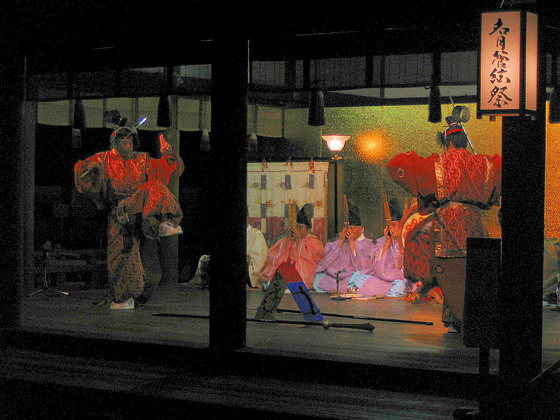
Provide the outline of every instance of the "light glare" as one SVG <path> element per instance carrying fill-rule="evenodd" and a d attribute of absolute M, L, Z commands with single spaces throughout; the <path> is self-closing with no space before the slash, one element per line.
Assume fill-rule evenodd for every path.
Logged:
<path fill-rule="evenodd" d="M 344 147 L 347 140 L 348 140 L 352 137 L 350 136 L 338 135 L 325 135 L 321 137 L 327 142 L 328 149 L 329 148 L 332 152 L 337 152 L 341 151 Z"/>

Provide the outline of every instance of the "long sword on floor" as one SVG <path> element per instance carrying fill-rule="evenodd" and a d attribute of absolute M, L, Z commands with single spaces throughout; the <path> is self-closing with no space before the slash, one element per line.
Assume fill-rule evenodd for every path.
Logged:
<path fill-rule="evenodd" d="M 434 326 L 433 322 L 426 321 L 410 320 L 394 318 L 369 317 L 367 316 L 351 315 L 331 313 L 327 313 L 323 312 L 323 315 L 333 317 L 346 318 L 362 320 L 382 321 L 386 322 L 405 323 Z M 279 313 L 299 313 L 299 311 L 287 309 L 278 308 L 276 311 Z M 247 309 L 252 309 L 251 307 Z"/>
<path fill-rule="evenodd" d="M 372 332 L 375 327 L 369 323 L 352 324 L 342 323 L 333 323 L 328 321 L 318 322 L 297 321 L 283 320 L 266 320 L 262 319 L 246 318 L 246 321 L 251 322 L 275 324 L 299 325 L 304 326 L 321 326 L 325 329 L 334 328 L 342 328 L 362 330 Z M 208 319 L 211 318 L 207 315 L 184 314 L 180 313 L 153 313 L 152 316 L 165 317 L 190 318 L 199 319 Z"/>
<path fill-rule="evenodd" d="M 329 313 L 323 312 L 324 316 L 341 318 L 354 319 L 366 321 L 378 321 L 387 322 L 402 323 L 422 325 L 432 326 L 435 324 L 429 321 L 411 320 L 395 318 L 373 317 L 367 316 L 353 315 L 333 313 Z M 279 313 L 294 314 L 299 314 L 302 313 L 298 310 L 286 309 L 278 308 L 274 310 Z M 256 311 L 259 309 L 252 307 L 247 307 L 248 310 Z M 165 315 L 158 315 L 156 316 L 167 316 Z M 199 317 L 198 315 L 193 317 Z"/>

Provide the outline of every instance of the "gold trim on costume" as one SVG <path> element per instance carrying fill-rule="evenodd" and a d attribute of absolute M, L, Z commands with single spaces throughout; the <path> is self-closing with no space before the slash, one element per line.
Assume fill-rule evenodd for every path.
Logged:
<path fill-rule="evenodd" d="M 492 172 L 493 166 L 493 162 L 487 157 L 485 157 L 486 165 L 486 175 L 485 190 L 484 199 L 488 202 L 490 198 L 491 191 L 488 191 L 488 189 L 491 184 L 490 179 L 490 175 Z"/>
<path fill-rule="evenodd" d="M 435 175 L 436 179 L 436 187 L 438 196 L 438 200 L 442 199 L 446 196 L 445 191 L 445 181 L 444 177 L 443 170 L 442 156 L 440 154 L 439 160 L 434 162 Z"/>
<path fill-rule="evenodd" d="M 406 247 L 406 241 L 408 236 L 413 230 L 427 219 L 432 216 L 432 213 L 424 215 L 416 212 L 412 214 L 403 222 L 401 234 L 401 238 L 403 249 Z"/>

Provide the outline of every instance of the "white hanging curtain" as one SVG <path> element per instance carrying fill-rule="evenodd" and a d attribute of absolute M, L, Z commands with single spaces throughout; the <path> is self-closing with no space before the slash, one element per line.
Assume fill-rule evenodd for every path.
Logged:
<path fill-rule="evenodd" d="M 312 160 L 305 162 L 249 162 L 247 176 L 249 223 L 263 232 L 270 247 L 284 234 L 288 225 L 288 205 L 294 203 L 300 208 L 307 203 L 311 203 L 314 209 L 313 216 L 313 232 L 324 244 L 327 236 L 327 224 L 328 172 L 329 162 L 316 162 Z"/>

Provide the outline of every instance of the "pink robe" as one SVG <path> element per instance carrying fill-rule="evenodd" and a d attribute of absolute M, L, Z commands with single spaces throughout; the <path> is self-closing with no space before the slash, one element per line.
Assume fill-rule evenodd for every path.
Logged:
<path fill-rule="evenodd" d="M 268 252 L 264 268 L 260 276 L 261 282 L 267 282 L 271 280 L 279 267 L 283 262 L 287 262 L 291 260 L 295 263 L 295 267 L 308 289 L 312 289 L 315 276 L 315 272 L 318 264 L 323 257 L 324 247 L 321 241 L 319 241 L 315 235 L 310 234 L 301 240 L 299 244 L 290 237 L 283 238 L 271 247 Z"/>
<path fill-rule="evenodd" d="M 390 295 L 391 290 L 395 281 L 400 281 L 399 290 L 392 290 L 395 296 L 410 292 L 414 289 L 413 285 L 405 279 L 403 270 L 398 268 L 399 263 L 398 260 L 400 251 L 398 241 L 393 241 L 385 253 L 382 254 L 383 247 L 387 239 L 383 236 L 377 240 L 378 248 L 378 253 L 376 257 L 375 273 L 364 280 L 356 279 L 356 283 L 357 293 L 366 296 L 385 296 Z"/>
<path fill-rule="evenodd" d="M 336 276 L 338 272 L 339 282 L 338 287 L 340 292 L 346 293 L 349 286 L 353 286 L 350 282 L 351 278 L 355 272 L 359 272 L 364 275 L 374 275 L 376 266 L 376 256 L 380 249 L 378 244 L 369 239 L 364 237 L 363 239 L 355 241 L 356 256 L 354 256 L 350 248 L 349 241 L 344 241 L 340 247 L 337 241 L 328 242 L 325 248 L 325 256 L 317 267 L 317 274 L 323 274 L 316 282 L 316 289 L 327 291 L 337 290 Z"/>

